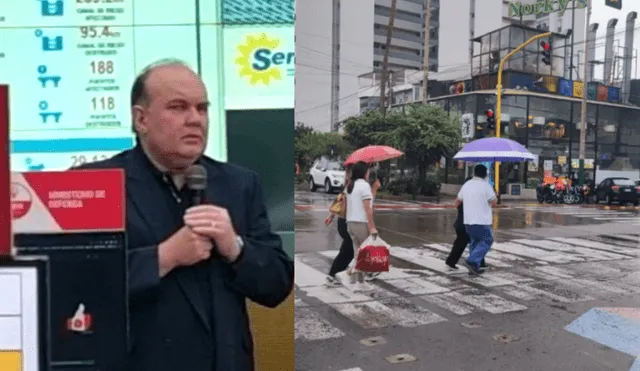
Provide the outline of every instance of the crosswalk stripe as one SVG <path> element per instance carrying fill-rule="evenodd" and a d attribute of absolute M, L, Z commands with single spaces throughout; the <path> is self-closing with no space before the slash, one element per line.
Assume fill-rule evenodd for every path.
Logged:
<path fill-rule="evenodd" d="M 633 242 L 640 243 L 640 236 L 636 235 L 624 234 L 620 234 L 615 236 L 622 239 L 625 239 Z"/>
<path fill-rule="evenodd" d="M 404 291 L 412 295 L 420 295 L 441 293 L 450 291 L 450 289 L 440 286 L 434 283 L 430 282 L 423 278 L 410 278 L 406 279 L 384 279 L 384 282 L 402 291 Z"/>
<path fill-rule="evenodd" d="M 491 249 L 520 256 L 533 259 L 544 261 L 548 263 L 560 263 L 558 264 L 585 261 L 582 259 L 577 257 L 539 249 L 512 242 L 504 242 L 500 243 L 494 243 Z"/>
<path fill-rule="evenodd" d="M 366 294 L 355 292 L 346 287 L 308 286 L 298 286 L 307 296 L 315 298 L 331 307 L 344 316 L 366 329 L 393 326 L 412 327 L 445 321 L 446 319 L 424 308 L 416 306 L 392 292 L 378 286 L 374 286 L 374 290 Z M 296 264 L 303 264 L 305 273 L 315 276 L 322 276 L 322 274 L 314 268 L 304 263 L 300 259 L 296 259 Z M 309 280 L 303 280 L 304 283 L 309 283 Z"/>
<path fill-rule="evenodd" d="M 547 298 L 553 300 L 564 303 L 572 303 L 588 301 L 594 299 L 593 297 L 577 293 L 555 285 L 556 284 L 541 282 L 540 283 L 526 284 L 522 284 L 517 287 L 511 287 L 504 291 L 510 294 L 519 292 L 523 292 L 528 299 L 524 297 L 518 297 L 524 300 L 535 300 Z M 517 297 L 519 296 L 511 295 Z"/>
<path fill-rule="evenodd" d="M 593 219 L 595 220 L 602 221 L 634 221 L 639 219 L 635 217 L 597 217 Z"/>
<path fill-rule="evenodd" d="M 486 259 L 488 264 L 492 264 L 498 267 L 508 268 L 515 264 L 526 261 L 521 257 L 513 255 L 505 254 L 499 251 L 492 250 L 491 254 L 487 255 Z M 444 246 L 441 244 L 425 244 L 425 246 L 430 248 L 436 246 Z M 449 250 L 451 249 L 450 247 L 445 247 Z M 543 264 L 547 264 L 546 262 L 542 262 Z"/>
<path fill-rule="evenodd" d="M 421 296 L 420 298 L 426 301 L 436 305 L 440 307 L 445 310 L 460 316 L 464 316 L 473 313 L 475 310 L 475 308 L 462 302 L 457 301 L 453 298 L 447 296 L 447 293 L 442 295 L 429 295 Z"/>
<path fill-rule="evenodd" d="M 640 250 L 637 249 L 621 247 L 590 240 L 578 238 L 569 238 L 555 237 L 550 240 L 571 244 L 582 247 L 583 252 L 588 250 L 585 247 L 592 251 L 596 251 L 603 256 L 607 256 L 611 258 L 611 260 L 624 259 L 629 257 L 624 255 L 635 256 L 640 255 Z"/>
<path fill-rule="evenodd" d="M 441 273 L 448 274 L 452 274 L 454 271 L 449 270 L 446 266 L 441 259 L 438 259 L 431 256 L 424 256 L 421 251 L 414 249 L 409 249 L 401 247 L 395 246 L 390 247 L 390 253 L 392 257 L 396 257 L 431 270 Z M 466 269 L 461 267 L 461 271 L 462 270 Z"/>
<path fill-rule="evenodd" d="M 405 279 L 419 276 L 417 274 L 408 272 L 408 270 L 401 269 L 390 265 L 389 271 L 384 273 L 385 279 Z M 337 255 L 339 250 L 328 250 L 326 251 L 321 251 L 318 253 L 333 260 Z"/>
<path fill-rule="evenodd" d="M 459 277 L 463 280 L 467 282 L 472 283 L 488 288 L 504 286 L 516 285 L 521 283 L 525 283 L 534 281 L 532 278 L 520 276 L 514 273 L 506 272 L 493 272 L 489 274 L 478 276 L 466 276 Z"/>
<path fill-rule="evenodd" d="M 294 273 L 294 280 L 295 284 L 299 287 L 307 287 L 322 286 L 326 281 L 326 276 L 317 270 L 306 264 L 302 262 L 301 258 L 295 257 L 294 262 L 295 266 Z"/>
<path fill-rule="evenodd" d="M 308 340 L 323 340 L 342 337 L 346 334 L 332 325 L 317 313 L 309 308 L 304 306 L 295 309 L 294 336 L 295 340 L 301 339 Z"/>
<path fill-rule="evenodd" d="M 499 259 L 497 255 L 495 256 L 487 256 L 485 259 L 488 264 L 497 267 L 504 268 L 508 268 L 513 265 L 506 263 Z M 436 243 L 431 244 L 424 244 L 423 246 L 427 248 L 435 250 L 448 254 L 452 247 Z"/>
<path fill-rule="evenodd" d="M 614 260 L 627 258 L 627 256 L 611 253 L 590 248 L 586 245 L 591 241 L 579 239 L 557 239 L 553 238 L 548 240 L 538 240 L 518 239 L 513 241 L 521 244 L 538 246 L 545 249 L 567 253 L 567 256 L 571 256 L 575 257 L 577 261 L 593 261 Z"/>
<path fill-rule="evenodd" d="M 457 299 L 457 300 L 481 309 L 493 314 L 499 314 L 527 310 L 526 306 L 510 301 L 499 296 L 476 289 L 467 289 L 449 293 L 448 292 L 447 296 Z"/>
<path fill-rule="evenodd" d="M 357 367 L 355 368 L 351 368 L 343 370 L 340 371 L 364 371 L 361 368 Z"/>

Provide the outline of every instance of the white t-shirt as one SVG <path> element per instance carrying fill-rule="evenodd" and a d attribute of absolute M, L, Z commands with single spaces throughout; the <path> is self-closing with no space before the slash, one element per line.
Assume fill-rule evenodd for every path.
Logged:
<path fill-rule="evenodd" d="M 463 185 L 457 197 L 463 202 L 464 222 L 465 225 L 492 225 L 493 220 L 492 215 L 492 210 L 490 201 L 496 198 L 496 194 L 490 184 L 484 179 L 474 177 Z"/>
<path fill-rule="evenodd" d="M 368 182 L 362 179 L 359 179 L 354 182 L 354 186 L 351 194 L 346 193 L 347 199 L 347 203 L 346 222 L 367 222 L 367 216 L 364 207 L 364 200 L 371 200 L 373 206 L 373 197 L 371 187 Z"/>

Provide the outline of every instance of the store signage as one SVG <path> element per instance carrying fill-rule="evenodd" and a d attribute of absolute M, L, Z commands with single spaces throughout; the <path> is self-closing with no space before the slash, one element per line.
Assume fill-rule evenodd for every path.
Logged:
<path fill-rule="evenodd" d="M 561 17 L 567 9 L 570 2 L 570 0 L 542 0 L 532 3 L 524 3 L 520 1 L 508 2 L 508 18 L 534 15 L 558 13 Z M 573 0 L 575 4 L 576 9 L 582 9 L 587 7 L 587 0 Z"/>

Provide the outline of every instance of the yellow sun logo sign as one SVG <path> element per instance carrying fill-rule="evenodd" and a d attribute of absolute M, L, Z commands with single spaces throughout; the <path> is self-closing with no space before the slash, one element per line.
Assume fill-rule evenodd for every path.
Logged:
<path fill-rule="evenodd" d="M 294 52 L 287 52 L 277 51 L 281 43 L 278 38 L 271 39 L 264 33 L 258 36 L 248 35 L 244 44 L 237 46 L 238 55 L 234 62 L 239 68 L 239 75 L 244 78 L 248 78 L 250 84 L 255 86 L 256 84 L 261 83 L 267 86 L 274 80 L 283 80 L 283 67 L 293 65 L 295 56 Z"/>

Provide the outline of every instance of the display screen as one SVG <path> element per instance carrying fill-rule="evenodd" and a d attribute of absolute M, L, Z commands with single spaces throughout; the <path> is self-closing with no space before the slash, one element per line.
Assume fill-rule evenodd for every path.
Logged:
<path fill-rule="evenodd" d="M 0 1 L 0 84 L 9 85 L 11 146 L 11 168 L 15 171 L 63 170 L 88 162 L 105 159 L 132 146 L 134 142 L 130 110 L 130 89 L 135 77 L 146 66 L 161 59 L 180 59 L 202 75 L 211 102 L 209 144 L 205 154 L 219 160 L 226 160 L 227 155 L 225 110 L 234 110 L 293 107 L 293 43 L 293 2 L 289 0 L 164 0 L 162 6 L 151 0 L 32 0 L 15 2 Z"/>
<path fill-rule="evenodd" d="M 294 100 L 294 70 L 295 61 L 293 27 L 245 26 L 225 27 L 223 32 L 224 38 L 224 44 L 225 106 L 227 110 L 275 108 L 292 108 Z"/>

